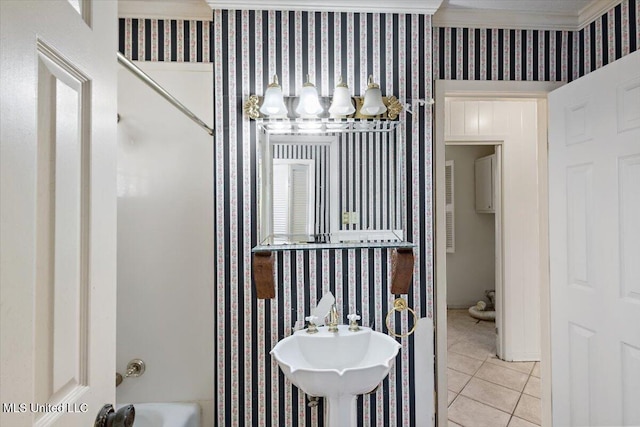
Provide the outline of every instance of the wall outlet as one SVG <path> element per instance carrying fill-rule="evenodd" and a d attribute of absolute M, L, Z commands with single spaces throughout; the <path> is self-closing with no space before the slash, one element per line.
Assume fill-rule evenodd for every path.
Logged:
<path fill-rule="evenodd" d="M 351 224 L 358 224 L 359 222 L 359 216 L 358 212 L 348 212 L 346 211 L 342 213 L 342 224 L 346 225 Z"/>
<path fill-rule="evenodd" d="M 343 212 L 342 215 L 342 224 L 345 225 L 350 224 L 350 212 Z"/>

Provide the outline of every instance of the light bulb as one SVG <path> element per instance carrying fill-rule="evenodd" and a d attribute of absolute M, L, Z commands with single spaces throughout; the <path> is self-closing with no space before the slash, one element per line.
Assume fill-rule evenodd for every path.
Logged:
<path fill-rule="evenodd" d="M 342 77 L 340 77 L 335 89 L 331 105 L 329 111 L 332 117 L 337 118 L 345 117 L 345 116 L 353 114 L 355 111 L 347 84 L 343 82 Z"/>
<path fill-rule="evenodd" d="M 304 118 L 313 118 L 322 113 L 323 109 L 319 101 L 318 93 L 316 88 L 309 80 L 309 76 L 307 76 L 307 82 L 305 82 L 301 91 L 300 96 L 299 103 L 296 109 L 297 114 Z"/>
<path fill-rule="evenodd" d="M 369 82 L 368 87 L 365 93 L 363 105 L 360 110 L 360 113 L 367 116 L 376 116 L 381 114 L 387 111 L 387 107 L 384 105 L 381 92 L 379 85 L 373 82 L 373 76 L 369 76 Z"/>
<path fill-rule="evenodd" d="M 279 84 L 277 75 L 274 75 L 274 80 L 266 89 L 263 103 L 260 109 L 261 113 L 267 116 L 275 118 L 286 118 L 287 114 L 287 109 L 285 105 L 282 90 Z"/>

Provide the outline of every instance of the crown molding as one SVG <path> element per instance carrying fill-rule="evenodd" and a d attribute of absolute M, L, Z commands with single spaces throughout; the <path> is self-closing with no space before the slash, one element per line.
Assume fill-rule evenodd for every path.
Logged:
<path fill-rule="evenodd" d="M 257 10 L 268 10 L 321 11 L 342 12 L 397 13 L 422 14 L 433 15 L 441 5 L 442 0 L 398 0 L 392 1 L 352 0 L 348 1 L 342 0 L 309 0 L 304 2 L 297 0 L 276 0 L 272 1 L 262 0 L 246 0 L 242 1 L 222 0 L 206 0 L 209 5 L 212 9 Z"/>
<path fill-rule="evenodd" d="M 118 0 L 118 18 L 132 18 L 169 19 L 200 20 L 212 21 L 212 11 L 203 0 L 188 0 L 160 1 Z"/>
<path fill-rule="evenodd" d="M 595 20 L 622 2 L 619 0 L 595 0 L 580 11 L 579 16 L 579 21 L 577 30 L 581 29 Z"/>
<path fill-rule="evenodd" d="M 443 8 L 436 12 L 433 18 L 433 26 L 438 27 L 498 28 L 521 29 L 578 31 L 620 3 L 620 0 L 595 0 L 576 14 L 556 13 L 520 12 L 503 10 Z"/>
<path fill-rule="evenodd" d="M 446 8 L 438 11 L 433 18 L 433 26 L 440 27 L 498 28 L 521 29 L 552 30 L 571 30 L 576 28 L 578 24 L 578 17 L 566 14 L 548 14 L 528 12 L 526 13 L 502 10 L 501 11 L 485 9 L 477 10 L 467 9 L 450 9 Z"/>

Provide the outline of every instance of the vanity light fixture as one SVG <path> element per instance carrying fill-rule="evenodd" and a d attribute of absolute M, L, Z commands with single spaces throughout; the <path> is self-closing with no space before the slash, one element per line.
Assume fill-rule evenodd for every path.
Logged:
<path fill-rule="evenodd" d="M 323 110 L 323 109 L 320 103 L 318 93 L 316 87 L 309 81 L 309 75 L 307 75 L 307 80 L 304 84 L 300 94 L 299 103 L 296 109 L 296 113 L 303 118 L 316 118 Z"/>
<path fill-rule="evenodd" d="M 288 112 L 284 102 L 282 90 L 279 84 L 277 75 L 274 75 L 272 83 L 266 89 L 263 103 L 259 110 L 262 114 L 271 118 L 286 118 Z"/>
<path fill-rule="evenodd" d="M 379 85 L 373 82 L 373 77 L 371 74 L 369 77 L 368 87 L 365 93 L 364 102 L 360 110 L 360 114 L 368 116 L 376 116 L 385 113 L 387 110 L 382 98 L 382 94 Z"/>
<path fill-rule="evenodd" d="M 354 113 L 355 112 L 355 108 L 352 102 L 351 95 L 349 91 L 348 86 L 343 80 L 341 76 L 335 89 L 329 112 L 332 118 L 343 118 Z"/>
<path fill-rule="evenodd" d="M 324 128 L 335 130 L 389 129 L 396 126 L 390 122 L 397 121 L 404 108 L 397 98 L 391 95 L 383 97 L 379 85 L 373 82 L 373 76 L 369 76 L 368 87 L 364 96 L 352 96 L 347 85 L 340 76 L 332 99 L 328 97 L 320 97 L 316 88 L 310 81 L 308 76 L 299 96 L 283 96 L 282 89 L 278 82 L 277 74 L 273 76 L 273 81 L 267 88 L 263 97 L 256 95 L 250 95 L 244 104 L 243 109 L 246 116 L 254 120 L 265 120 L 270 130 L 282 132 L 293 129 L 302 129 L 314 131 Z M 323 106 L 330 104 L 330 108 L 326 112 Z M 288 111 L 293 105 L 297 105 L 294 111 Z"/>

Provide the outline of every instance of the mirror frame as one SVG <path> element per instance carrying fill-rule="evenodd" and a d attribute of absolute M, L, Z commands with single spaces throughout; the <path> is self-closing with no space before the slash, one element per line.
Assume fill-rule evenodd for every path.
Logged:
<path fill-rule="evenodd" d="M 299 121 L 257 120 L 256 166 L 257 232 L 257 243 L 251 252 L 291 250 L 308 250 L 338 248 L 409 248 L 415 245 L 406 238 L 407 223 L 406 170 L 405 131 L 400 121 L 376 120 L 355 120 L 351 119 L 330 121 L 321 119 Z M 397 140 L 396 157 L 396 181 L 398 185 L 399 202 L 399 229 L 379 230 L 340 230 L 340 203 L 331 203 L 329 209 L 329 233 L 330 239 L 326 242 L 313 242 L 305 241 L 286 243 L 274 243 L 268 239 L 273 236 L 273 189 L 272 185 L 273 145 L 278 144 L 325 144 L 330 146 L 330 169 L 329 194 L 338 194 L 339 186 L 339 171 L 340 139 L 344 133 L 355 133 L 363 134 L 391 132 Z"/>

